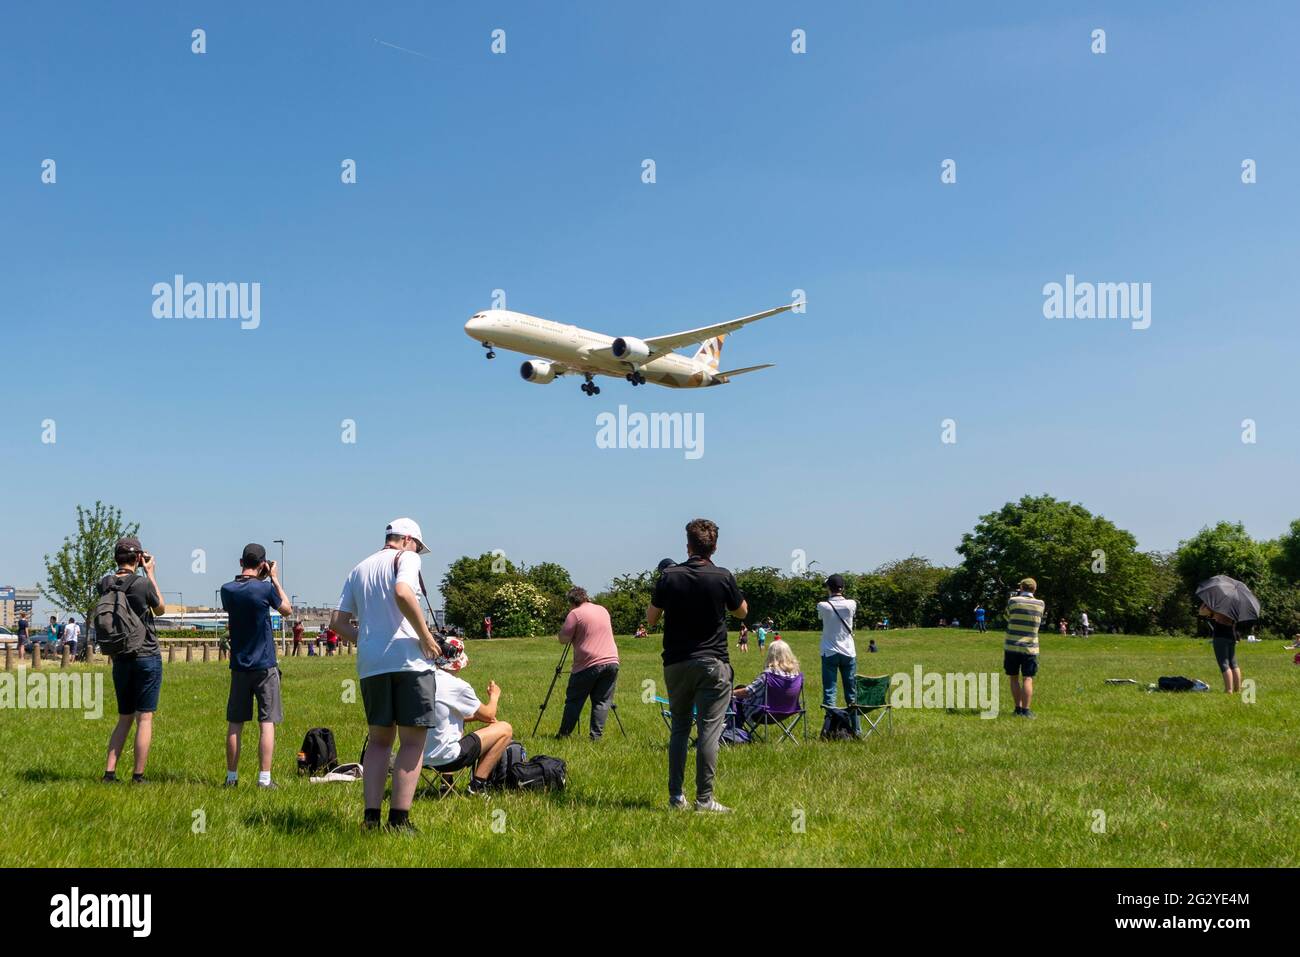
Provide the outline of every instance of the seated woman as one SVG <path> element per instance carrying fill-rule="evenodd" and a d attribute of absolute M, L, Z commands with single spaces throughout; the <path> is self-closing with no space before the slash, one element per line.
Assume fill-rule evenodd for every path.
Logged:
<path fill-rule="evenodd" d="M 487 787 L 490 774 L 512 739 L 512 728 L 509 723 L 496 719 L 501 692 L 494 681 L 488 681 L 489 701 L 485 704 L 481 702 L 470 685 L 455 674 L 468 664 L 468 657 L 463 651 L 464 645 L 459 639 L 451 638 L 446 642 L 458 652 L 439 664 L 441 671 L 436 684 L 435 705 L 436 724 L 428 731 L 424 766 L 447 774 L 468 766 L 473 766 L 469 793 L 482 793 Z M 481 722 L 485 727 L 466 734 L 465 722 Z"/>
<path fill-rule="evenodd" d="M 764 675 L 769 672 L 785 676 L 794 676 L 801 673 L 800 665 L 789 645 L 783 639 L 774 639 L 768 647 L 763 672 L 746 686 L 736 688 L 733 692 L 732 707 L 747 723 L 761 706 L 765 704 L 767 686 Z"/>

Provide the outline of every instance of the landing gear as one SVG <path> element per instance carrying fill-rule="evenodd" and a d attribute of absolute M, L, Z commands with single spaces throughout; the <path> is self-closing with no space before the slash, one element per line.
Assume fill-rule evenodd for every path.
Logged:
<path fill-rule="evenodd" d="M 644 375 L 638 371 L 635 370 L 625 375 L 625 379 L 634 386 L 645 384 L 647 381 Z"/>
<path fill-rule="evenodd" d="M 490 342 L 485 341 L 481 345 L 487 350 L 486 357 L 489 360 L 494 359 L 496 355 Z"/>
<path fill-rule="evenodd" d="M 598 395 L 601 392 L 600 387 L 595 385 L 591 375 L 585 375 L 585 381 L 580 387 L 581 391 L 590 396 Z"/>

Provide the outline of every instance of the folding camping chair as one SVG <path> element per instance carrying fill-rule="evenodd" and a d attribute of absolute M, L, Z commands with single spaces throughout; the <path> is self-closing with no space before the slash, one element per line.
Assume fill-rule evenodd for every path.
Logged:
<path fill-rule="evenodd" d="M 760 737 L 766 743 L 769 726 L 776 725 L 782 733 L 782 738 L 799 743 L 793 732 L 803 723 L 803 739 L 807 740 L 807 726 L 803 692 L 803 674 L 787 675 L 766 671 L 763 675 L 765 686 L 764 702 L 748 713 L 745 722 L 751 735 Z"/>
<path fill-rule="evenodd" d="M 655 696 L 653 701 L 661 705 L 660 713 L 670 737 L 672 729 L 672 714 L 670 708 L 670 703 L 668 699 L 660 696 Z M 724 728 L 736 725 L 738 717 L 733 704 L 729 701 L 724 720 Z M 698 728 L 697 711 L 692 705 L 692 727 Z M 688 740 L 688 747 L 694 747 L 696 738 L 692 735 Z"/>
<path fill-rule="evenodd" d="M 476 765 L 469 765 L 452 772 L 442 771 L 434 767 L 422 764 L 420 771 L 421 779 L 421 789 L 426 792 L 435 790 L 437 800 L 441 801 L 453 793 L 465 793 L 465 787 L 458 788 L 457 784 L 466 784 L 464 775 L 471 774 Z"/>
<path fill-rule="evenodd" d="M 892 705 L 887 701 L 892 680 L 892 675 L 868 676 L 855 675 L 856 680 L 853 698 L 848 704 L 848 710 L 853 714 L 865 718 L 868 727 L 865 732 L 859 731 L 859 738 L 865 738 L 875 732 L 882 721 L 887 721 L 888 732 L 892 734 Z"/>

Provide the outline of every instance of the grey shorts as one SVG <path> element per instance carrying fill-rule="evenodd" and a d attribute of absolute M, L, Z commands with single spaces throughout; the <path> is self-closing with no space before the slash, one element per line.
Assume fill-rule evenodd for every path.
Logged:
<path fill-rule="evenodd" d="M 431 670 L 423 672 L 405 671 L 379 674 L 360 680 L 367 725 L 382 727 L 400 726 L 431 727 L 436 724 L 435 709 L 435 672 Z"/>
<path fill-rule="evenodd" d="M 254 698 L 257 703 L 257 720 L 261 723 L 281 723 L 283 719 L 280 672 L 278 668 L 251 671 L 231 671 L 231 684 L 227 707 L 227 722 L 242 723 L 252 720 Z"/>

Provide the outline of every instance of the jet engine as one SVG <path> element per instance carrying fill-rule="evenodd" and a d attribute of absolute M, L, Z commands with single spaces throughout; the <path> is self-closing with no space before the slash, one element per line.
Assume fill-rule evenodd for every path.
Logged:
<path fill-rule="evenodd" d="M 523 362 L 520 368 L 521 377 L 526 381 L 539 384 L 544 384 L 552 382 L 557 377 L 551 362 L 545 360 L 536 359 Z"/>
<path fill-rule="evenodd" d="M 613 340 L 611 347 L 612 355 L 617 359 L 638 366 L 649 360 L 650 356 L 650 347 L 642 340 L 630 337 L 620 337 Z"/>

